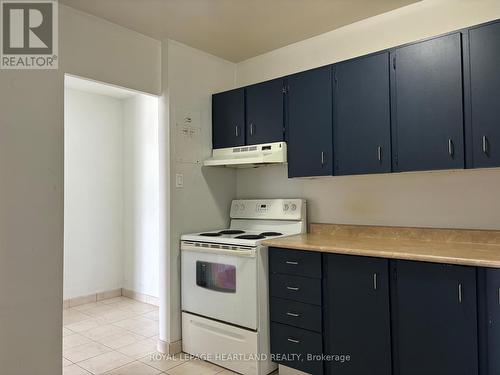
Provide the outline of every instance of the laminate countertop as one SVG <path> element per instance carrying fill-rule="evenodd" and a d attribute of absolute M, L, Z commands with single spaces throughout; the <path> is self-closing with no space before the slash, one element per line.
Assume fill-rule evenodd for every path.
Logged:
<path fill-rule="evenodd" d="M 327 224 L 311 224 L 310 233 L 268 240 L 263 242 L 264 246 L 330 253 L 386 258 L 483 267 L 500 268 L 500 231 L 486 230 L 441 229 L 427 228 L 387 227 Z"/>

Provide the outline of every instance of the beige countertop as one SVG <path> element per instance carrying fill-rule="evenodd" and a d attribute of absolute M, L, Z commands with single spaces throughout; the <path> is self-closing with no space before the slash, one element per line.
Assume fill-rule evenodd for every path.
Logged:
<path fill-rule="evenodd" d="M 365 226 L 326 224 L 311 224 L 310 233 L 264 241 L 264 245 L 275 247 L 331 253 L 388 258 L 485 267 L 500 268 L 500 231 L 478 230 L 467 230 L 415 228 Z"/>

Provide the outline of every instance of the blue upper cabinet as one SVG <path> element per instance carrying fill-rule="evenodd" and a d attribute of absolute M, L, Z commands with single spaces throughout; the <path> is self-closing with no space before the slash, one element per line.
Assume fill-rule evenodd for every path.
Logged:
<path fill-rule="evenodd" d="M 327 66 L 296 74 L 288 77 L 287 101 L 288 113 L 288 171 L 289 177 L 333 175 L 332 156 L 333 147 L 332 132 L 332 66 Z"/>
<path fill-rule="evenodd" d="M 469 31 L 470 61 L 471 122 L 472 126 L 469 139 L 472 157 L 472 167 L 500 167 L 500 23 L 496 22 L 482 27 L 474 28 Z"/>
<path fill-rule="evenodd" d="M 274 142 L 279 142 L 284 140 L 284 109 L 283 78 L 270 81 L 250 86 L 246 88 L 246 144 L 250 145 Z"/>
<path fill-rule="evenodd" d="M 241 146 L 245 145 L 245 92 L 243 88 L 212 95 L 212 119 L 213 145 L 213 149 Z"/>
<path fill-rule="evenodd" d="M 389 53 L 385 52 L 340 63 L 335 66 L 334 89 L 334 138 L 335 160 L 335 175 L 343 175 L 391 172 L 391 131 L 390 102 Z"/>
<path fill-rule="evenodd" d="M 464 139 L 462 59 L 462 44 L 460 32 L 395 49 L 393 56 L 393 88 L 392 92 L 393 114 L 393 167 L 395 171 L 409 171 L 464 168 Z"/>

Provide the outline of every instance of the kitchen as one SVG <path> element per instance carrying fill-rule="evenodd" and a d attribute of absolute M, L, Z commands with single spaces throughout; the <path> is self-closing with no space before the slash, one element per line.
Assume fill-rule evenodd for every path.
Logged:
<path fill-rule="evenodd" d="M 426 0 L 351 22 L 336 29 L 257 56 L 236 57 L 222 59 L 171 40 L 160 41 L 87 15 L 98 10 L 73 10 L 70 0 L 60 5 L 60 72 L 21 73 L 2 70 L 0 82 L 11 91 L 0 90 L 5 121 L 28 125 L 5 129 L 5 138 L 17 141 L 12 145 L 2 142 L 2 160 L 14 160 L 19 172 L 11 176 L 5 163 L 5 190 L 15 203 L 4 206 L 10 221 L 2 220 L 2 286 L 24 279 L 18 290 L 1 289 L 8 307 L 2 315 L 2 336 L 9 339 L 0 344 L 0 362 L 7 374 L 60 373 L 60 339 L 57 335 L 62 297 L 61 151 L 62 71 L 160 95 L 161 182 L 160 243 L 160 281 L 168 287 L 160 294 L 160 350 L 173 353 L 184 345 L 182 313 L 182 252 L 180 244 L 182 234 L 213 232 L 230 228 L 233 220 L 250 221 L 245 210 L 234 211 L 234 201 L 283 199 L 259 204 L 279 207 L 280 215 L 269 210 L 270 220 L 280 220 L 287 199 L 305 200 L 307 236 L 246 240 L 269 249 L 269 282 L 306 280 L 317 286 L 305 302 L 271 289 L 270 313 L 276 312 L 272 297 L 306 306 L 312 311 L 327 310 L 332 302 L 321 298 L 328 290 L 346 295 L 329 284 L 332 279 L 329 270 L 343 263 L 341 270 L 353 269 L 337 284 L 353 285 L 352 293 L 363 294 L 352 279 L 358 270 L 371 267 L 342 257 L 332 261 L 338 253 L 376 260 L 377 271 L 368 271 L 370 288 L 385 297 L 376 299 L 379 334 L 353 340 L 385 352 L 383 357 L 359 347 L 360 353 L 370 353 L 395 374 L 429 373 L 427 368 L 415 365 L 434 365 L 434 373 L 496 373 L 494 355 L 486 355 L 495 337 L 480 323 L 489 305 L 485 285 L 494 284 L 495 275 L 483 270 L 497 267 L 499 216 L 497 155 L 495 145 L 497 127 L 482 135 L 474 126 L 496 115 L 490 101 L 498 98 L 496 63 L 473 56 L 486 56 L 498 49 L 493 29 L 500 12 L 496 1 Z M 457 316 L 457 334 L 452 341 L 467 346 L 475 341 L 479 347 L 462 355 L 464 347 L 446 346 L 443 334 L 432 343 L 444 351 L 417 363 L 411 353 L 416 341 L 406 337 L 425 332 L 409 306 L 441 306 L 443 311 L 459 299 L 468 319 L 465 325 Z M 216 149 L 286 143 L 288 163 L 240 169 L 201 165 L 217 156 L 212 153 L 212 140 Z M 328 321 L 323 317 L 302 323 L 322 323 L 324 327 L 299 326 L 270 319 L 270 353 L 283 332 L 272 325 L 323 337 L 307 347 L 309 353 L 330 354 Z M 432 265 L 453 264 L 443 290 L 450 290 L 450 301 L 439 297 L 440 287 L 435 287 L 437 301 L 424 299 L 413 279 L 443 282 L 440 271 L 410 267 L 403 259 Z M 253 97 L 257 108 L 269 108 L 286 97 L 272 124 L 286 124 L 285 135 L 277 126 L 269 136 L 284 135 L 284 139 L 259 139 L 253 144 L 244 141 L 262 135 L 258 111 L 251 123 Z M 217 99 L 234 90 L 240 95 L 229 106 L 240 119 L 224 132 L 217 126 Z M 281 372 L 329 373 L 330 368 L 312 369 L 290 362 L 281 364 Z M 310 268 L 278 268 L 283 248 L 294 262 L 310 262 Z M 359 317 L 355 302 L 347 299 L 341 304 L 350 310 L 331 310 L 345 318 Z M 40 133 L 36 141 L 20 141 L 35 118 Z M 385 230 L 379 227 L 446 228 L 441 230 Z M 423 312 L 440 319 L 429 320 L 429 332 L 447 317 L 429 314 L 430 308 Z M 374 126 L 341 128 L 344 119 Z M 21 361 L 20 346 L 33 353 L 33 360 Z M 36 318 L 28 311 L 35 300 L 43 314 Z M 350 81 L 354 89 L 334 93 L 335 77 L 341 89 Z M 410 314 L 396 325 L 393 310 Z M 20 249 L 4 263 L 4 249 Z M 397 285 L 387 276 L 394 268 L 400 276 Z M 30 103 L 30 110 L 20 114 L 18 102 Z M 477 290 L 479 304 L 470 305 L 472 289 Z M 366 372 L 351 367 L 351 373 L 392 373 L 385 370 Z M 361 331 L 375 327 L 367 321 L 355 327 Z M 438 239 L 439 244 L 428 248 L 415 246 Z M 27 324 L 16 315 L 21 311 L 34 322 Z M 28 255 L 38 267 L 25 268 Z M 384 346 L 368 340 L 385 336 Z M 445 238 L 454 244 L 451 250 L 442 244 Z M 447 367 L 444 359 L 454 357 L 453 366 Z M 44 110 L 34 104 L 42 96 Z M 113 21 L 103 8 L 101 17 Z M 29 149 L 46 156 L 37 159 Z M 34 254 L 28 248 L 48 249 Z M 28 285 L 40 285 L 35 294 Z M 42 282 L 47 274 L 55 275 L 51 280 Z M 114 41 L 115 47 L 110 49 L 105 42 Z M 107 64 L 93 64 L 94 57 Z M 362 231 L 357 225 L 374 227 Z M 392 342 L 398 331 L 398 345 Z M 306 118 L 308 127 L 300 127 Z M 426 130 L 416 134 L 414 128 Z"/>

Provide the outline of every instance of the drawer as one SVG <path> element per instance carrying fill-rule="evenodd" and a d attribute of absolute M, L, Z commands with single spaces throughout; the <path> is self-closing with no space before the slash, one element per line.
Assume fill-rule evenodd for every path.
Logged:
<path fill-rule="evenodd" d="M 296 327 L 302 328 L 322 333 L 322 308 L 319 306 L 272 297 L 270 300 L 270 317 L 271 321 L 282 323 Z"/>
<path fill-rule="evenodd" d="M 280 273 L 317 278 L 321 278 L 322 268 L 321 253 L 277 248 L 269 248 L 270 266 L 271 273 Z"/>
<path fill-rule="evenodd" d="M 321 334 L 293 327 L 278 323 L 272 322 L 270 327 L 271 343 L 271 352 L 274 357 L 275 362 L 315 375 L 319 375 L 323 374 L 323 362 L 320 360 L 308 360 L 307 355 L 321 355 L 323 351 L 322 346 L 322 336 Z"/>
<path fill-rule="evenodd" d="M 278 274 L 270 274 L 270 292 L 272 297 L 278 297 L 292 300 L 300 302 L 312 304 L 320 306 L 322 298 L 321 293 L 322 289 L 321 284 L 322 283 L 321 279 L 316 279 L 298 276 Z"/>

